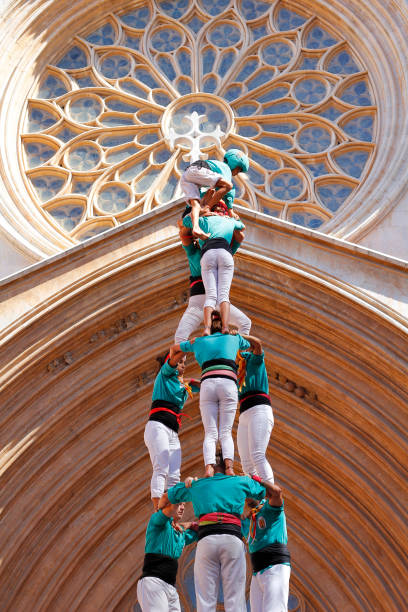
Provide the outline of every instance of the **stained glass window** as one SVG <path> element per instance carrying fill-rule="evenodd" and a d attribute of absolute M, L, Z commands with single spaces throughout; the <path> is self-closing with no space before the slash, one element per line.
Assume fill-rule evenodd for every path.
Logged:
<path fill-rule="evenodd" d="M 249 154 L 251 165 L 247 178 L 236 177 L 237 203 L 321 231 L 338 210 L 345 206 L 369 171 L 375 149 L 376 119 L 375 94 L 363 65 L 341 33 L 301 5 L 245 0 L 137 0 L 74 36 L 44 70 L 27 105 L 22 138 L 22 157 L 32 196 L 49 221 L 74 240 L 81 240 L 181 196 L 179 177 L 189 162 L 210 157 L 222 160 L 226 148 L 237 147 Z"/>

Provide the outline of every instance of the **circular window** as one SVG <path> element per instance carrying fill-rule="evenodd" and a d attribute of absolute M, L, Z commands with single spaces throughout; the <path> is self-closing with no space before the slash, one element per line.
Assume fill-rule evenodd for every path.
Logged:
<path fill-rule="evenodd" d="M 236 202 L 313 229 L 324 230 L 325 223 L 346 206 L 370 168 L 373 159 L 376 111 L 370 80 L 355 53 L 339 33 L 305 10 L 301 3 L 288 9 L 284 3 L 232 2 L 228 0 L 199 0 L 199 12 L 192 1 L 162 2 L 150 0 L 126 5 L 127 9 L 107 16 L 104 23 L 80 33 L 42 74 L 26 110 L 22 139 L 23 159 L 32 197 L 50 222 L 73 240 L 83 239 L 159 205 L 180 197 L 179 179 L 187 164 L 199 158 L 221 158 L 230 146 L 245 151 L 251 160 L 248 176 L 235 176 Z M 88 201 L 79 214 L 77 198 L 79 194 Z M 63 191 L 64 200 L 59 211 L 56 198 Z"/>

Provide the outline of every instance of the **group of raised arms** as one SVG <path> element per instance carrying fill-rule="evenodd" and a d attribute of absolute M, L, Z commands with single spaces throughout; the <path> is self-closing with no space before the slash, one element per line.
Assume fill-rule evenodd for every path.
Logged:
<path fill-rule="evenodd" d="M 159 359 L 160 368 L 155 380 L 149 417 L 145 427 L 144 438 L 152 462 L 151 494 L 153 512 L 147 527 L 143 571 L 137 586 L 138 601 L 143 612 L 180 611 L 179 597 L 175 587 L 179 558 L 185 546 L 196 541 L 194 576 L 197 612 L 216 612 L 220 580 L 222 580 L 225 612 L 245 612 L 247 608 L 245 595 L 246 573 L 245 540 L 249 551 L 253 570 L 250 589 L 251 612 L 288 612 L 290 565 L 282 490 L 274 481 L 273 471 L 265 455 L 274 423 L 262 342 L 250 335 L 251 319 L 228 301 L 234 270 L 233 256 L 244 239 L 245 227 L 232 207 L 235 193 L 231 176 L 248 171 L 250 161 L 242 151 L 230 148 L 225 154 L 224 161 L 212 160 L 194 162 L 185 171 L 180 182 L 188 204 L 179 223 L 180 239 L 188 259 L 190 271 L 190 295 L 188 305 L 177 327 L 174 342 L 166 355 Z M 181 449 L 178 434 L 185 402 L 195 392 L 199 392 L 199 403 L 204 432 L 203 453 L 204 469 L 202 478 L 190 477 L 180 483 Z M 186 355 L 191 351 L 202 370 L 200 380 L 191 379 L 187 382 L 184 375 Z M 244 476 L 234 474 L 234 445 L 232 429 L 238 404 L 240 410 L 237 437 L 238 451 Z M 186 502 L 192 502 L 196 521 L 187 523 L 181 522 Z M 190 335 L 203 324 L 203 334 L 190 340 Z"/>

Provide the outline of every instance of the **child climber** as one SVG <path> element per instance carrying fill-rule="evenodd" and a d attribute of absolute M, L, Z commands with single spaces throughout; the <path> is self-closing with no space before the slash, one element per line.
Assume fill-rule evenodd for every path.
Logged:
<path fill-rule="evenodd" d="M 237 149 L 229 149 L 225 154 L 223 163 L 217 160 L 199 160 L 189 165 L 181 177 L 180 186 L 188 201 L 191 206 L 192 232 L 194 237 L 204 240 L 210 236 L 199 227 L 200 201 L 200 187 L 207 187 L 215 190 L 206 202 L 211 210 L 222 198 L 227 205 L 230 216 L 237 217 L 233 210 L 233 204 L 235 192 L 232 182 L 232 176 L 236 175 L 240 172 L 247 172 L 249 168 L 249 159 L 243 152 Z"/>

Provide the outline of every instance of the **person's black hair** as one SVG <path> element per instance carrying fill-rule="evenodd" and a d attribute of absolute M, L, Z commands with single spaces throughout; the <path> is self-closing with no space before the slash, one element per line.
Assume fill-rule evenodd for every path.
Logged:
<path fill-rule="evenodd" d="M 159 366 L 158 371 L 159 371 L 166 361 L 168 356 L 169 356 L 169 352 L 167 351 L 162 355 L 160 355 L 156 357 L 156 361 L 158 362 Z"/>
<path fill-rule="evenodd" d="M 225 462 L 222 454 L 222 450 L 218 449 L 216 452 L 214 469 L 217 470 L 222 470 L 225 474 Z"/>
<path fill-rule="evenodd" d="M 192 207 L 190 205 L 186 205 L 186 206 L 182 214 L 182 219 L 186 216 L 191 213 Z"/>
<path fill-rule="evenodd" d="M 246 501 L 247 501 L 247 505 L 252 509 L 256 508 L 259 505 L 260 501 L 253 498 L 247 498 Z"/>
<path fill-rule="evenodd" d="M 211 334 L 216 333 L 216 332 L 221 330 L 222 327 L 221 318 L 220 312 L 216 310 L 213 310 L 211 314 L 211 325 L 210 332 Z"/>

